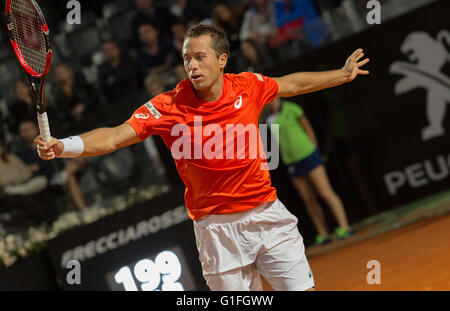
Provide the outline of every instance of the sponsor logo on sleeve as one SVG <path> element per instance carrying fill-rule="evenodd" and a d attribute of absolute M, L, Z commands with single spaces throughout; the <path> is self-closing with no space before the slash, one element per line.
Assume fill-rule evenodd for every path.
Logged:
<path fill-rule="evenodd" d="M 262 82 L 264 82 L 264 81 L 263 77 L 259 74 L 258 73 L 254 73 L 254 74 L 258 79 L 259 80 Z"/>
<path fill-rule="evenodd" d="M 149 112 L 157 119 L 159 119 L 161 116 L 160 112 L 156 109 L 150 101 L 145 104 L 145 105 Z"/>

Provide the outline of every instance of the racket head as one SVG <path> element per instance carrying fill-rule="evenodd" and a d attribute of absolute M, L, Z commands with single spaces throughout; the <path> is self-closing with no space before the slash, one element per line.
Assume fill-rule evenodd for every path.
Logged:
<path fill-rule="evenodd" d="M 5 8 L 6 21 L 8 30 L 9 38 L 16 56 L 20 64 L 28 74 L 36 78 L 43 78 L 48 72 L 50 68 L 52 56 L 52 52 L 50 44 L 49 31 L 48 26 L 40 8 L 35 0 L 7 0 Z"/>

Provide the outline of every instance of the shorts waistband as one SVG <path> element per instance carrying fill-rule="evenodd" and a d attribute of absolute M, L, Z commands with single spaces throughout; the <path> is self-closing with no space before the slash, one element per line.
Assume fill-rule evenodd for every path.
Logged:
<path fill-rule="evenodd" d="M 208 222 L 227 223 L 236 221 L 244 219 L 251 215 L 251 214 L 259 212 L 263 210 L 272 206 L 277 200 L 273 201 L 267 202 L 265 202 L 254 208 L 240 212 L 224 214 L 213 214 L 205 216 L 198 220 L 194 221 L 195 222 L 199 223 L 204 222 Z"/>

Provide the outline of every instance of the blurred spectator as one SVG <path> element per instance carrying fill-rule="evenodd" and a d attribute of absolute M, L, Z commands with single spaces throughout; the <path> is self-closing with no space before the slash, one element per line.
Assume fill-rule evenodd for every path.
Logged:
<path fill-rule="evenodd" d="M 177 19 L 172 26 L 172 30 L 173 36 L 172 44 L 174 48 L 175 53 L 173 63 L 172 61 L 173 66 L 174 66 L 185 63 L 183 61 L 182 52 L 184 40 L 185 32 L 186 34 L 187 29 L 186 25 L 183 20 L 179 19 Z"/>
<path fill-rule="evenodd" d="M 46 176 L 49 181 L 56 172 L 56 171 L 53 165 L 55 163 L 50 161 L 45 161 L 39 158 L 38 154 L 36 150 L 36 146 L 33 142 L 35 138 L 39 135 L 39 131 L 37 126 L 35 122 L 30 119 L 28 120 L 22 120 L 19 125 L 19 132 L 21 140 L 19 145 L 17 147 L 15 152 L 19 157 L 29 168 L 34 176 Z"/>
<path fill-rule="evenodd" d="M 1 170 L 0 179 L 0 193 L 2 196 L 7 195 L 11 195 L 11 187 L 14 187 L 16 185 L 22 184 L 30 180 L 32 176 L 32 172 L 17 156 L 13 154 L 9 154 L 7 148 L 1 140 L 0 142 L 0 172 Z"/>
<path fill-rule="evenodd" d="M 175 16 L 182 19 L 187 20 L 195 20 L 200 21 L 205 19 L 209 17 L 210 13 L 210 8 L 208 2 L 201 0 L 172 0 L 172 3 L 170 7 L 170 12 Z"/>
<path fill-rule="evenodd" d="M 160 137 L 157 138 L 152 136 L 144 140 L 144 147 L 151 159 L 151 164 L 157 175 L 164 178 L 165 174 L 164 165 L 160 157 L 161 152 L 156 144 L 155 140 L 160 140 Z M 145 97 L 142 102 L 146 102 L 159 95 L 160 94 L 165 92 L 166 88 L 165 83 L 161 76 L 156 74 L 152 74 L 147 76 L 144 83 L 145 85 Z M 161 143 L 159 147 L 162 147 Z"/>
<path fill-rule="evenodd" d="M 3 142 L 0 140 L 0 207 L 5 208 L 11 208 L 10 213 L 19 212 L 25 212 L 35 223 L 40 224 L 44 221 L 49 223 L 55 219 L 54 214 L 50 211 L 54 208 L 45 192 L 47 185 L 47 180 L 45 176 L 37 176 L 33 177 L 31 171 L 23 161 L 14 154 L 9 154 Z M 13 217 L 17 219 L 17 214 Z M 18 220 L 13 219 L 13 223 Z"/>
<path fill-rule="evenodd" d="M 99 123 L 98 110 L 98 99 L 92 86 L 87 83 L 82 75 L 75 74 L 71 68 L 64 64 L 58 64 L 53 69 L 55 81 L 57 85 L 55 92 L 55 101 L 54 105 L 57 112 L 57 117 L 62 127 L 58 129 L 59 133 L 55 133 L 61 137 L 72 135 L 76 133 L 84 132 L 97 127 Z M 53 125 L 59 124 L 54 122 Z"/>
<path fill-rule="evenodd" d="M 213 7 L 212 12 L 212 17 L 214 24 L 218 25 L 224 28 L 228 35 L 228 39 L 230 44 L 230 51 L 233 51 L 239 49 L 240 42 L 239 35 L 240 30 L 243 17 L 242 13 L 239 9 L 240 7 L 234 8 L 233 6 L 233 10 L 226 2 L 221 1 L 216 3 Z"/>
<path fill-rule="evenodd" d="M 160 74 L 168 71 L 174 58 L 174 49 L 171 43 L 170 39 L 165 38 L 160 36 L 159 30 L 156 25 L 149 23 L 145 23 L 139 26 L 139 36 L 142 47 L 139 53 L 139 63 L 141 71 L 141 75 L 143 78 L 152 72 Z"/>
<path fill-rule="evenodd" d="M 184 65 L 177 65 L 174 69 L 174 71 L 177 83 L 178 83 L 183 80 L 188 79 L 188 76 L 184 67 Z"/>
<path fill-rule="evenodd" d="M 11 117 L 8 121 L 9 129 L 12 134 L 18 134 L 18 130 L 19 124 L 21 120 L 36 117 L 36 109 L 33 104 L 31 91 L 27 81 L 23 79 L 20 79 L 15 82 L 14 87 L 14 98 L 9 110 L 11 114 Z"/>
<path fill-rule="evenodd" d="M 265 44 L 272 37 L 276 36 L 277 30 L 276 21 L 274 11 L 273 0 L 253 0 L 253 4 L 245 13 L 243 22 L 240 31 L 240 40 L 242 41 L 250 39 L 259 45 Z"/>
<path fill-rule="evenodd" d="M 48 191 L 48 180 L 46 176 L 42 175 L 33 175 L 32 170 L 17 156 L 13 154 L 9 154 L 0 141 L 0 170 L 3 174 L 0 174 L 0 206 L 16 209 L 16 213 L 25 213 L 34 223 L 39 225 L 43 222 L 52 223 L 56 218 L 56 206 L 54 200 L 52 200 Z M 18 223 L 22 225 L 23 218 Z M 14 214 L 13 210 L 10 211 Z M 15 222 L 18 220 L 12 220 Z"/>
<path fill-rule="evenodd" d="M 185 71 L 184 64 L 177 64 L 173 69 L 171 73 L 171 76 L 165 82 L 166 90 L 170 90 L 175 88 L 179 82 L 188 78 L 188 76 Z"/>
<path fill-rule="evenodd" d="M 165 37 L 167 36 L 171 36 L 171 25 L 173 21 L 174 17 L 169 11 L 168 7 L 161 5 L 157 5 L 154 0 L 135 0 L 135 5 L 138 12 L 132 21 L 132 29 L 138 30 L 139 26 L 143 23 L 150 23 L 155 24 L 157 28 L 161 30 L 161 34 Z M 136 39 L 140 36 L 136 35 Z"/>
<path fill-rule="evenodd" d="M 55 161 L 44 161 L 37 156 L 36 145 L 33 140 L 38 136 L 39 132 L 36 123 L 30 120 L 23 120 L 20 125 L 20 135 L 22 142 L 18 149 L 17 154 L 28 167 L 34 176 L 44 176 L 52 184 L 65 187 L 71 199 L 79 210 L 83 210 L 86 206 L 84 198 L 78 183 L 77 178 L 86 166 L 87 162 L 86 158 L 77 158 L 66 160 L 64 170 L 58 173 L 53 165 L 55 165 Z"/>
<path fill-rule="evenodd" d="M 135 92 L 138 88 L 139 84 L 138 77 L 139 77 L 137 64 L 129 57 L 125 56 L 123 57 L 120 49 L 117 43 L 113 40 L 104 41 L 102 48 L 106 63 L 100 66 L 98 73 L 98 79 L 101 90 L 105 96 L 110 101 L 112 101 L 120 99 L 131 93 Z"/>
<path fill-rule="evenodd" d="M 326 27 L 319 16 L 311 0 L 276 0 L 274 4 L 276 20 L 278 31 L 277 37 L 273 38 L 269 44 L 274 47 L 292 40 L 297 40 L 302 39 L 302 34 L 305 34 L 310 44 L 316 46 L 323 42 L 325 40 L 327 33 Z"/>
<path fill-rule="evenodd" d="M 164 81 L 159 75 L 155 74 L 148 75 L 144 82 L 145 86 L 147 100 L 157 96 L 165 91 L 165 85 Z"/>
<path fill-rule="evenodd" d="M 261 73 L 266 69 L 274 64 L 272 60 L 266 50 L 264 46 L 259 47 L 251 40 L 246 40 L 241 43 L 241 47 L 240 51 L 242 56 L 242 60 L 238 67 L 238 72 L 245 71 Z"/>
<path fill-rule="evenodd" d="M 320 202 L 319 198 L 324 201 L 332 212 L 338 226 L 335 231 L 338 238 L 345 238 L 350 237 L 353 233 L 349 225 L 345 210 L 342 201 L 331 186 L 319 148 L 317 139 L 314 130 L 311 125 L 302 108 L 293 102 L 283 101 L 279 98 L 275 98 L 269 105 L 273 114 L 267 118 L 267 124 L 279 124 L 279 134 L 277 138 L 279 145 L 282 161 L 286 164 L 289 176 L 299 195 L 303 200 L 307 211 L 318 233 L 316 237 L 316 244 L 319 245 L 330 241 L 330 236 L 323 209 Z"/>

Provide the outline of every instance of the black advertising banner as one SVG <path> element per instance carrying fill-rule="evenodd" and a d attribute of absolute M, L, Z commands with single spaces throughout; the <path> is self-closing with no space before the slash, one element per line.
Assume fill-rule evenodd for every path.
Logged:
<path fill-rule="evenodd" d="M 295 98 L 310 111 L 314 122 L 325 134 L 325 145 L 332 145 L 329 156 L 337 158 L 347 181 L 351 186 L 352 195 L 359 196 L 361 204 L 368 211 L 376 212 L 410 202 L 420 198 L 450 189 L 450 24 L 449 19 L 450 1 L 438 1 L 339 41 L 311 51 L 297 59 L 286 63 L 266 73 L 277 76 L 298 71 L 313 71 L 334 69 L 342 67 L 347 57 L 358 48 L 362 48 L 371 61 L 366 67 L 370 72 L 370 76 L 360 76 L 351 83 L 324 91 Z"/>
<path fill-rule="evenodd" d="M 23 258 L 10 267 L 0 269 L 0 291 L 46 291 L 57 290 L 58 288 L 50 273 L 51 268 L 49 263 L 43 252 L 31 255 L 27 258 Z"/>
<path fill-rule="evenodd" d="M 188 218 L 186 208 L 184 204 L 184 187 L 181 186 L 173 189 L 168 193 L 144 203 L 106 217 L 96 222 L 67 232 L 48 242 L 47 249 L 55 271 L 58 284 L 64 290 L 125 290 L 129 291 L 180 290 L 206 290 L 196 247 L 192 221 Z"/>

